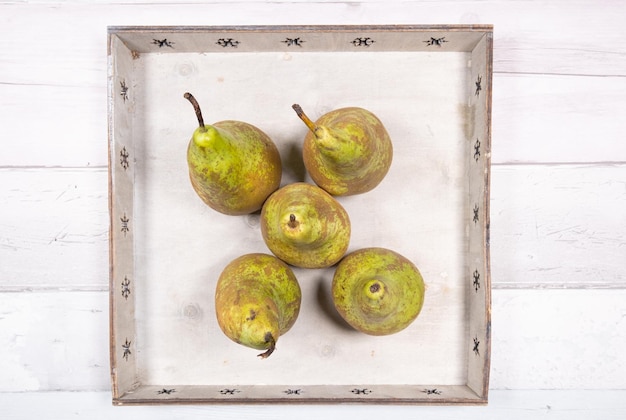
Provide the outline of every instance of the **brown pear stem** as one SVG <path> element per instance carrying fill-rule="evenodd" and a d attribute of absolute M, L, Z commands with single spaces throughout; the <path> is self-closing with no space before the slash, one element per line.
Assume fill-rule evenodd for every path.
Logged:
<path fill-rule="evenodd" d="M 380 285 L 379 283 L 375 283 L 371 285 L 370 288 L 369 287 L 371 293 L 375 293 L 379 291 L 381 286 Z"/>
<path fill-rule="evenodd" d="M 276 348 L 276 341 L 273 337 L 271 333 L 268 332 L 265 337 L 265 341 L 269 344 L 269 348 L 265 352 L 258 355 L 258 357 L 262 358 L 264 359 L 268 357 L 273 353 Z"/>
<path fill-rule="evenodd" d="M 200 128 L 204 130 L 205 126 L 200 107 L 197 101 L 194 96 L 190 93 L 186 92 L 183 97 L 190 101 L 194 108 L 199 125 Z"/>
<path fill-rule="evenodd" d="M 299 223 L 296 219 L 296 217 L 294 214 L 290 214 L 290 219 L 288 225 L 288 226 L 293 229 L 297 227 Z"/>
<path fill-rule="evenodd" d="M 307 126 L 310 130 L 314 132 L 317 128 L 316 124 L 305 114 L 301 107 L 297 104 L 293 104 L 292 107 L 298 116 Z"/>

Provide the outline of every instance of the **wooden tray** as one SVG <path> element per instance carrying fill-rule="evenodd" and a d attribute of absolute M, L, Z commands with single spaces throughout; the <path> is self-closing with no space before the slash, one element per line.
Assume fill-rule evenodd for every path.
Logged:
<path fill-rule="evenodd" d="M 110 198 L 110 344 L 113 401 L 115 405 L 155 403 L 335 403 L 480 404 L 487 403 L 490 356 L 489 180 L 491 139 L 492 26 L 406 26 L 109 27 L 108 31 Z M 282 184 L 309 180 L 301 159 L 301 143 L 307 129 L 290 107 L 298 102 L 313 119 L 332 109 L 347 106 L 361 106 L 374 112 L 385 124 L 394 143 L 394 161 L 387 177 L 375 190 L 358 196 L 340 198 L 352 221 L 351 251 L 370 246 L 388 247 L 411 259 L 420 269 L 427 285 L 424 308 L 415 322 L 405 330 L 392 336 L 372 337 L 352 331 L 336 314 L 329 296 L 333 268 L 321 270 L 294 269 L 303 291 L 302 309 L 296 325 L 279 340 L 276 352 L 269 359 L 256 358 L 257 351 L 235 344 L 221 333 L 215 319 L 213 298 L 217 278 L 227 262 L 247 252 L 269 252 L 260 235 L 259 214 L 238 217 L 221 215 L 205 206 L 190 188 L 185 157 L 187 144 L 197 123 L 191 105 L 182 97 L 185 90 L 193 93 L 201 104 L 206 123 L 227 119 L 240 119 L 258 126 L 272 137 L 281 152 L 284 168 Z"/>

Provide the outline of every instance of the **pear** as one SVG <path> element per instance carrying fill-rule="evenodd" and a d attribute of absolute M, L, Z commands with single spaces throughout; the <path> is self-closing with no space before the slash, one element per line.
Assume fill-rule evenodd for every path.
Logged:
<path fill-rule="evenodd" d="M 240 121 L 227 120 L 217 122 L 211 125 L 205 125 L 198 102 L 189 92 L 183 95 L 192 103 L 198 120 L 199 126 L 193 133 L 187 149 L 187 159 L 191 184 L 198 196 L 210 207 L 219 212 L 229 215 L 249 214 L 260 210 L 265 199 L 279 187 L 282 174 L 281 159 L 275 143 L 262 131 L 253 125 Z"/>
<path fill-rule="evenodd" d="M 273 254 L 287 263 L 300 268 L 322 268 L 332 266 L 344 256 L 349 245 L 351 230 L 351 223 L 347 212 L 336 199 L 318 186 L 302 182 L 285 185 L 268 197 L 261 211 L 260 223 L 262 236 L 266 244 Z"/>
<path fill-rule="evenodd" d="M 373 247 L 360 249 L 345 256 L 337 266 L 332 283 L 332 299 L 337 310 L 344 320 L 355 329 L 369 335 L 380 336 L 394 334 L 408 327 L 418 316 L 424 303 L 425 287 L 423 278 L 417 267 L 407 258 L 392 250 L 384 248 Z"/>
<path fill-rule="evenodd" d="M 310 130 L 304 138 L 303 153 L 303 160 L 308 173 L 316 184 L 334 196 L 344 196 L 364 193 L 373 189 L 384 179 L 391 165 L 393 154 L 393 146 L 388 133 L 380 119 L 370 111 L 357 107 L 340 108 L 326 113 L 313 123 L 298 104 L 293 104 L 293 109 Z"/>
<path fill-rule="evenodd" d="M 224 268 L 217 282 L 215 297 L 215 306 L 218 324 L 225 335 L 235 342 L 254 349 L 266 351 L 257 356 L 267 359 L 274 351 L 279 337 L 285 334 L 296 322 L 301 304 L 301 290 L 297 279 L 289 266 L 274 256 L 261 253 L 252 253 L 243 255 L 233 260 Z"/>

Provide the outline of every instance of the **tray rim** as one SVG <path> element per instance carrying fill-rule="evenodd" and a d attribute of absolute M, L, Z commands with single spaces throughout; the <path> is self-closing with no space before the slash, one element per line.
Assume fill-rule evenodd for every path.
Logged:
<path fill-rule="evenodd" d="M 112 119 L 114 90 L 111 83 L 112 69 L 111 63 L 112 49 L 112 38 L 121 33 L 175 32 L 180 33 L 207 32 L 225 32 L 242 33 L 267 32 L 276 33 L 292 31 L 313 32 L 325 31 L 340 32 L 366 31 L 371 32 L 400 32 L 404 31 L 419 32 L 478 32 L 486 35 L 486 81 L 484 89 L 486 93 L 486 145 L 483 201 L 485 221 L 483 227 L 485 277 L 482 283 L 485 294 L 485 344 L 484 348 L 485 356 L 481 394 L 476 393 L 467 383 L 463 385 L 449 385 L 449 387 L 466 388 L 474 393 L 476 397 L 460 398 L 449 397 L 437 399 L 415 398 L 381 398 L 377 397 L 359 398 L 258 398 L 174 398 L 170 399 L 148 398 L 129 398 L 128 393 L 120 394 L 116 376 L 117 368 L 114 309 L 116 298 L 114 283 L 114 235 L 109 235 L 109 303 L 110 307 L 109 322 L 110 334 L 109 341 L 111 369 L 112 401 L 114 405 L 175 404 L 247 404 L 269 403 L 306 404 L 333 403 L 351 404 L 356 403 L 381 404 L 421 405 L 484 405 L 488 403 L 489 382 L 491 358 L 491 297 L 490 220 L 489 202 L 491 169 L 491 134 L 493 74 L 493 24 L 441 24 L 437 25 L 419 24 L 401 24 L 399 25 L 260 25 L 196 26 L 107 26 L 107 55 L 109 59 L 109 81 L 107 90 L 108 108 L 108 189 L 110 233 L 116 224 L 113 213 L 114 189 L 113 180 L 114 150 L 115 146 Z M 156 385 L 135 383 L 132 391 L 144 388 L 160 388 Z M 212 388 L 214 385 L 200 385 L 199 387 Z M 327 386 L 321 384 L 313 386 Z"/>

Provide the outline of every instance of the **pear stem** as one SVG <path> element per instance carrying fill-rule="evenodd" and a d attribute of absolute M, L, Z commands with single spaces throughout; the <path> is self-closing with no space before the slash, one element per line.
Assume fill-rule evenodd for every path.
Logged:
<path fill-rule="evenodd" d="M 292 107 L 298 116 L 307 126 L 311 131 L 315 132 L 317 128 L 316 124 L 305 114 L 301 107 L 297 104 L 293 104 Z"/>
<path fill-rule="evenodd" d="M 264 359 L 268 357 L 273 353 L 276 348 L 276 341 L 273 337 L 271 333 L 268 332 L 265 337 L 265 341 L 269 344 L 269 348 L 265 352 L 258 355 L 258 357 L 262 358 Z"/>
<path fill-rule="evenodd" d="M 299 223 L 296 219 L 296 217 L 294 214 L 290 214 L 290 219 L 288 225 L 288 226 L 293 229 L 297 227 Z"/>
<path fill-rule="evenodd" d="M 371 293 L 375 293 L 379 291 L 381 287 L 379 283 L 373 283 L 370 287 L 369 289 Z"/>
<path fill-rule="evenodd" d="M 205 126 L 200 107 L 197 101 L 194 96 L 190 93 L 186 92 L 183 97 L 190 101 L 194 108 L 199 125 L 200 128 L 204 130 Z"/>

